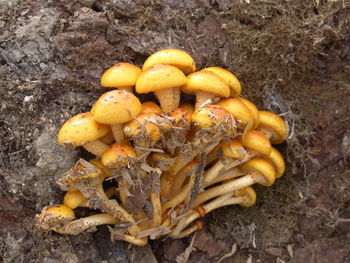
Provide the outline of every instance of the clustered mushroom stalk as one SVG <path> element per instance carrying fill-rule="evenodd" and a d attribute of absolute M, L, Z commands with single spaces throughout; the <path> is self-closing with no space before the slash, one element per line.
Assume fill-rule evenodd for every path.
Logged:
<path fill-rule="evenodd" d="M 96 157 L 88 161 L 81 159 L 56 181 L 65 194 L 61 204 L 45 207 L 36 217 L 36 227 L 43 232 L 53 231 L 63 234 L 75 235 L 85 231 L 92 231 L 100 225 L 109 225 L 111 240 L 121 240 L 139 246 L 146 245 L 148 241 L 165 235 L 175 238 L 182 238 L 202 228 L 204 224 L 201 218 L 213 210 L 229 205 L 252 206 L 257 199 L 252 185 L 270 186 L 283 175 L 285 168 L 283 156 L 272 144 L 283 143 L 287 137 L 287 126 L 283 119 L 275 113 L 260 110 L 250 101 L 241 96 L 241 85 L 237 77 L 228 70 L 218 67 L 208 67 L 197 71 L 194 59 L 184 51 L 176 49 L 165 49 L 156 52 L 146 59 L 142 67 L 125 62 L 117 63 L 106 70 L 101 77 L 101 86 L 112 89 L 100 96 L 89 112 L 77 114 L 65 122 L 58 133 L 58 142 L 68 150 L 81 146 Z M 181 102 L 181 92 L 193 95 L 194 104 Z M 148 95 L 137 96 L 141 94 L 154 93 L 158 101 L 143 101 Z M 90 214 L 80 218 L 80 207 Z"/>

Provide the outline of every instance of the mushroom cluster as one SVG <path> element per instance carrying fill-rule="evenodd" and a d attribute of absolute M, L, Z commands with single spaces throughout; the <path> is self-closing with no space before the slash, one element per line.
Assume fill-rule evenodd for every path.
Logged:
<path fill-rule="evenodd" d="M 245 207 L 252 206 L 256 200 L 256 194 L 252 186 L 257 183 L 264 186 L 270 186 L 283 175 L 285 168 L 283 157 L 271 144 L 281 144 L 287 136 L 287 128 L 284 120 L 274 113 L 260 110 L 250 101 L 240 96 L 241 86 L 236 76 L 223 68 L 209 67 L 198 71 L 192 57 L 184 51 L 176 49 L 165 49 L 150 55 L 141 68 L 128 63 L 119 63 L 106 70 L 101 79 L 101 85 L 113 89 L 101 95 L 90 111 L 79 114 L 66 121 L 59 131 L 58 142 L 69 150 L 81 146 L 96 157 L 88 161 L 81 159 L 58 179 L 57 183 L 65 193 L 62 204 L 45 207 L 36 217 L 36 227 L 43 231 L 55 231 L 62 234 L 77 234 L 87 230 L 92 230 L 99 225 L 110 225 L 111 239 L 122 240 L 140 246 L 145 245 L 149 238 L 154 239 L 164 235 L 174 238 L 182 238 L 201 228 L 203 224 L 200 218 L 217 208 L 235 204 Z M 79 207 L 90 208 L 92 215 L 77 219 L 74 210 Z M 160 106 L 154 100 L 142 102 L 135 94 L 154 93 Z M 195 96 L 195 103 L 181 103 L 181 92 Z"/>

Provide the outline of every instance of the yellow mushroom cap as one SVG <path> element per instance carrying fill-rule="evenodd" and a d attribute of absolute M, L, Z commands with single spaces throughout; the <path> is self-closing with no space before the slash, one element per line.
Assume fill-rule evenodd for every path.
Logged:
<path fill-rule="evenodd" d="M 225 156 L 236 159 L 242 159 L 246 157 L 246 153 L 245 149 L 241 143 L 237 140 L 233 139 L 229 144 L 225 142 L 222 142 L 221 144 L 221 148 Z"/>
<path fill-rule="evenodd" d="M 47 216 L 52 216 L 58 219 L 62 219 L 71 220 L 75 218 L 75 215 L 73 210 L 69 207 L 63 204 L 61 205 L 59 205 L 51 206 L 42 211 L 41 215 L 44 217 Z"/>
<path fill-rule="evenodd" d="M 283 174 L 285 170 L 285 163 L 283 157 L 279 151 L 273 147 L 272 147 L 270 155 L 264 157 L 272 163 L 275 168 L 276 172 L 276 179 L 279 179 Z"/>
<path fill-rule="evenodd" d="M 249 207 L 255 204 L 256 200 L 256 193 L 253 187 L 249 186 L 242 189 L 242 194 L 246 197 L 244 202 L 240 203 L 241 206 L 245 207 Z"/>
<path fill-rule="evenodd" d="M 252 115 L 246 105 L 237 98 L 230 98 L 219 101 L 215 104 L 221 106 L 224 108 L 238 121 L 237 125 L 239 129 L 244 130 L 245 130 L 247 125 L 249 124 L 248 129 L 251 129 L 253 125 L 254 120 Z"/>
<path fill-rule="evenodd" d="M 110 169 L 103 165 L 102 161 L 100 159 L 94 158 L 89 161 L 89 162 L 94 165 L 98 168 L 108 177 L 112 176 L 112 171 Z"/>
<path fill-rule="evenodd" d="M 161 132 L 158 124 L 157 123 L 157 115 L 153 113 L 148 113 L 150 114 L 141 114 L 135 119 L 125 124 L 124 129 L 124 134 L 130 137 L 137 136 L 141 134 L 141 132 L 144 132 L 151 140 L 155 142 L 161 139 Z"/>
<path fill-rule="evenodd" d="M 73 190 L 66 192 L 66 194 L 64 196 L 64 204 L 72 209 L 74 209 L 78 207 L 85 202 L 86 202 L 86 197 L 85 199 L 84 195 L 78 190 L 71 191 Z"/>
<path fill-rule="evenodd" d="M 191 114 L 193 113 L 195 109 L 194 105 L 193 105 L 189 103 L 181 103 L 179 107 L 180 108 L 185 110 L 191 113 Z"/>
<path fill-rule="evenodd" d="M 174 126 L 179 127 L 183 126 L 185 124 L 190 124 L 192 119 L 192 113 L 182 108 L 176 108 L 176 109 L 169 113 L 169 116 L 173 118 L 171 121 Z"/>
<path fill-rule="evenodd" d="M 203 70 L 192 73 L 187 76 L 187 81 L 186 85 L 182 86 L 182 92 L 189 94 L 194 94 L 199 91 L 214 94 L 219 97 L 223 97 L 226 98 L 230 96 L 230 89 L 226 81 L 214 73 L 206 70 Z"/>
<path fill-rule="evenodd" d="M 256 130 L 250 130 L 243 136 L 239 136 L 237 139 L 243 144 L 245 148 L 252 150 L 262 155 L 267 156 L 271 153 L 272 146 L 271 145 L 270 141 L 263 132 Z"/>
<path fill-rule="evenodd" d="M 252 116 L 254 121 L 253 125 L 253 129 L 256 129 L 259 125 L 259 111 L 258 109 L 252 101 L 251 103 L 251 101 L 241 97 L 238 97 L 239 100 L 245 104 L 245 105 L 249 110 Z"/>
<path fill-rule="evenodd" d="M 260 121 L 258 129 L 262 129 L 263 130 L 267 129 L 273 135 L 270 139 L 272 143 L 277 144 L 281 143 L 286 139 L 288 132 L 286 124 L 284 120 L 276 114 L 272 112 L 266 111 L 259 111 L 259 117 Z"/>
<path fill-rule="evenodd" d="M 126 87 L 135 86 L 136 82 L 137 79 L 141 72 L 140 68 L 132 64 L 128 63 L 118 63 L 106 70 L 103 74 L 101 80 L 101 86 L 106 87 L 116 88 L 117 87 Z"/>
<path fill-rule="evenodd" d="M 129 121 L 133 119 L 133 116 L 136 116 L 140 113 L 142 108 L 139 100 L 136 96 L 129 92 L 122 90 L 115 90 L 102 94 L 93 107 L 91 111 L 94 117 L 98 122 L 106 124 L 121 124 Z"/>
<path fill-rule="evenodd" d="M 94 117 L 91 113 L 87 112 L 88 113 L 82 113 L 75 116 L 66 121 L 59 131 L 58 138 L 59 144 L 66 146 L 74 145 L 75 146 L 81 146 L 89 142 L 94 141 L 107 134 L 109 130 L 109 127 L 97 122 Z"/>
<path fill-rule="evenodd" d="M 174 88 L 180 87 L 184 85 L 187 81 L 186 77 L 182 71 L 177 68 L 173 66 L 162 64 L 157 64 L 148 68 L 141 73 L 136 83 L 136 91 L 141 94 L 143 93 L 147 93 L 165 89 Z"/>
<path fill-rule="evenodd" d="M 184 51 L 177 49 L 164 49 L 159 51 L 158 51 L 151 55 L 151 56 L 147 58 L 142 67 L 142 70 L 145 70 L 154 65 L 159 64 L 165 64 L 173 66 L 178 68 L 184 72 L 186 74 L 188 74 L 196 70 L 196 66 L 194 61 L 192 57 L 187 53 Z"/>
<path fill-rule="evenodd" d="M 202 128 L 211 128 L 221 124 L 225 119 L 230 117 L 230 114 L 223 107 L 216 105 L 209 105 L 207 106 L 198 108 L 193 112 L 192 117 L 192 123 L 196 126 L 198 126 Z"/>
<path fill-rule="evenodd" d="M 202 70 L 205 70 L 210 71 L 216 74 L 226 81 L 230 88 L 230 96 L 232 97 L 236 97 L 240 95 L 241 91 L 241 85 L 238 79 L 234 74 L 229 71 L 219 67 L 209 67 Z"/>
<path fill-rule="evenodd" d="M 103 165 L 109 168 L 113 168 L 113 169 L 127 166 L 130 162 L 131 158 L 136 158 L 136 154 L 133 148 L 130 146 L 126 144 L 121 144 L 115 143 L 107 150 L 106 150 L 102 156 L 101 160 Z"/>
<path fill-rule="evenodd" d="M 241 165 L 242 170 L 246 173 L 253 173 L 258 174 L 264 177 L 265 181 L 259 181 L 258 183 L 264 186 L 271 186 L 275 181 L 275 170 L 273 166 L 267 161 L 262 158 L 257 157 L 252 159 L 245 163 Z"/>
<path fill-rule="evenodd" d="M 147 102 L 142 103 L 142 109 L 140 113 L 140 114 L 155 113 L 160 113 L 162 112 L 161 109 L 155 102 L 151 101 L 147 101 Z"/>

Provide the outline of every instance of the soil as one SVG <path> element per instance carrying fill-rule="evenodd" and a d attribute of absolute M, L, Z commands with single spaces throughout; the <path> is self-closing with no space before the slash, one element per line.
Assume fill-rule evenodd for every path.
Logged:
<path fill-rule="evenodd" d="M 283 114 L 289 125 L 290 133 L 286 143 L 278 147 L 286 157 L 287 171 L 277 183 L 269 188 L 257 187 L 258 203 L 252 208 L 228 207 L 217 210 L 204 218 L 205 227 L 196 234 L 189 262 L 215 262 L 230 251 L 233 244 L 237 244 L 237 251 L 221 262 L 350 262 L 350 132 L 350 4 L 349 0 L 307 1 L 189 0 L 185 1 L 161 0 L 109 0 L 105 1 L 85 0 L 34 1 L 0 0 L 0 94 L 1 102 L 0 127 L 0 262 L 173 262 L 189 245 L 193 236 L 181 240 L 163 239 L 151 241 L 149 246 L 139 248 L 119 242 L 111 245 L 106 228 L 102 227 L 95 232 L 72 236 L 65 236 L 53 233 L 43 234 L 35 232 L 33 224 L 34 217 L 44 206 L 61 202 L 63 194 L 55 183 L 58 176 L 74 163 L 84 152 L 64 150 L 57 142 L 57 131 L 64 121 L 75 114 L 89 110 L 93 103 L 105 90 L 98 85 L 102 71 L 119 61 L 128 61 L 140 66 L 147 56 L 160 49 L 172 47 L 184 49 L 194 57 L 199 69 L 208 66 L 221 66 L 235 73 L 242 82 L 244 96 L 253 100 L 261 108 Z"/>

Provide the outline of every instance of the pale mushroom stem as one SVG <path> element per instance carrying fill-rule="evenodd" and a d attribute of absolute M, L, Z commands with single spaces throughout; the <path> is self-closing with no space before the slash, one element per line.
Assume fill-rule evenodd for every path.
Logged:
<path fill-rule="evenodd" d="M 239 177 L 244 175 L 244 172 L 240 169 L 236 167 L 234 167 L 215 177 L 216 178 L 211 181 L 207 182 L 201 186 L 203 187 L 201 188 L 205 188 L 214 184 L 227 180 Z"/>
<path fill-rule="evenodd" d="M 103 213 L 101 214 L 97 214 L 72 221 L 62 227 L 63 228 L 58 228 L 56 232 L 63 234 L 71 234 L 76 235 L 95 226 L 109 224 L 116 224 L 120 223 L 120 220 L 116 218 L 109 214 Z"/>
<path fill-rule="evenodd" d="M 119 194 L 120 200 L 123 206 L 126 207 L 127 199 L 128 197 L 125 189 L 127 186 L 127 182 L 125 180 L 122 180 L 118 181 Z"/>
<path fill-rule="evenodd" d="M 197 91 L 196 94 L 196 101 L 195 108 L 203 107 L 204 106 L 214 103 L 216 96 L 215 94 L 210 93 L 201 91 Z"/>
<path fill-rule="evenodd" d="M 153 214 L 152 223 L 155 227 L 160 225 L 162 220 L 162 213 L 160 196 L 159 194 L 152 192 L 150 196 L 152 206 L 153 210 Z"/>
<path fill-rule="evenodd" d="M 124 90 L 128 92 L 133 93 L 133 91 L 134 87 L 132 86 L 126 86 L 124 87 L 118 87 L 119 90 Z"/>
<path fill-rule="evenodd" d="M 109 146 L 99 140 L 96 140 L 96 141 L 85 143 L 83 146 L 84 149 L 98 157 L 101 157 L 104 152 L 109 148 Z"/>
<path fill-rule="evenodd" d="M 175 234 L 170 233 L 169 236 L 175 239 L 180 239 L 190 235 L 191 234 L 201 228 L 197 225 L 193 225 L 193 226 L 187 229 L 186 230 L 179 233 Z"/>
<path fill-rule="evenodd" d="M 111 129 L 114 137 L 115 139 L 115 143 L 124 143 L 126 141 L 125 136 L 123 130 L 123 125 L 121 124 L 113 124 L 112 126 L 111 124 Z"/>
<path fill-rule="evenodd" d="M 165 203 L 162 208 L 162 214 L 163 214 L 170 208 L 176 207 L 178 204 L 187 199 L 191 191 L 195 181 L 195 175 L 194 171 L 191 175 L 190 179 L 186 186 L 173 198 Z"/>
<path fill-rule="evenodd" d="M 211 199 L 216 197 L 233 191 L 238 190 L 256 183 L 265 182 L 266 180 L 262 174 L 256 173 L 249 173 L 244 176 L 226 183 L 213 187 L 198 194 L 196 199 L 193 205 L 193 207 L 197 207 L 199 205 Z M 233 174 L 240 173 L 235 171 Z"/>
<path fill-rule="evenodd" d="M 161 178 L 160 185 L 161 192 L 161 196 L 162 198 L 166 198 L 170 195 L 172 187 L 172 184 L 176 175 L 176 174 L 170 172 L 166 172 Z"/>
<path fill-rule="evenodd" d="M 148 240 L 148 238 L 147 237 L 143 238 L 136 238 L 135 236 L 126 234 L 122 234 L 116 233 L 112 230 L 111 233 L 111 239 L 114 240 L 123 240 L 129 243 L 139 246 L 143 246 L 147 244 Z"/>
<path fill-rule="evenodd" d="M 172 111 L 178 107 L 179 106 L 181 91 L 180 87 L 175 87 L 177 88 L 170 88 L 159 90 L 158 90 L 154 92 L 159 101 L 161 108 L 163 112 L 168 113 Z"/>

